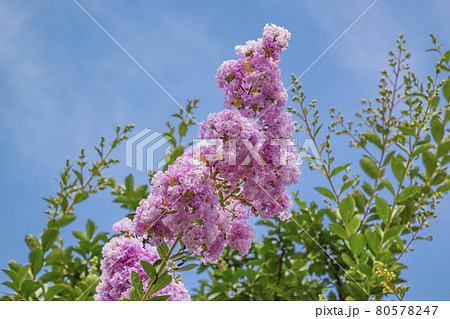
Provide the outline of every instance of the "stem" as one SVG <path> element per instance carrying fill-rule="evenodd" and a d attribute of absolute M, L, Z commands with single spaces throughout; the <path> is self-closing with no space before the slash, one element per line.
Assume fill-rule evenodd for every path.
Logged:
<path fill-rule="evenodd" d="M 154 280 L 147 288 L 147 290 L 141 299 L 141 301 L 144 301 L 149 299 L 151 291 L 158 278 L 160 277 L 163 271 L 164 267 L 166 263 L 169 259 L 173 251 L 180 240 L 182 233 L 179 233 L 175 241 L 169 250 L 164 256 L 160 265 L 158 271 Z"/>
<path fill-rule="evenodd" d="M 91 174 L 87 180 L 81 187 L 79 190 L 80 191 L 84 191 L 84 190 L 90 183 L 90 182 L 94 176 L 99 174 L 102 170 L 100 167 L 108 157 L 114 148 L 112 145 L 114 145 L 114 141 L 112 144 L 111 142 L 111 146 L 107 152 L 101 159 L 100 163 L 98 165 L 99 169 L 98 174 L 91 173 Z M 62 215 L 64 216 L 66 214 L 71 210 L 75 203 L 75 195 L 73 195 L 71 202 Z"/>
<path fill-rule="evenodd" d="M 338 194 L 332 181 L 330 175 L 330 170 L 327 164 L 322 155 L 322 152 L 318 146 L 317 143 L 315 136 L 312 131 L 310 124 L 307 117 L 309 111 L 305 108 L 303 104 L 303 100 L 298 89 L 296 87 L 296 92 L 297 96 L 301 109 L 303 113 L 303 118 L 299 117 L 302 119 L 306 126 L 306 130 L 304 132 L 310 137 L 313 142 L 313 143 L 319 154 L 322 167 L 323 167 L 323 172 L 322 172 L 326 177 L 331 187 L 338 204 L 340 203 L 339 194 Z"/>

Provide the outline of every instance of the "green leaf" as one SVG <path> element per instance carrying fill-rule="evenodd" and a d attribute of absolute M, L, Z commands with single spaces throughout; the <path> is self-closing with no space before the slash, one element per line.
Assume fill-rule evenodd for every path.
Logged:
<path fill-rule="evenodd" d="M 140 263 L 142 267 L 145 272 L 149 277 L 149 281 L 152 282 L 153 282 L 156 277 L 156 271 L 154 267 L 149 262 L 142 260 L 141 259 Z"/>
<path fill-rule="evenodd" d="M 347 282 L 347 287 L 352 297 L 354 297 L 356 300 L 363 301 L 367 299 L 367 295 L 364 291 L 359 285 L 354 282 L 349 282 L 348 284 Z"/>
<path fill-rule="evenodd" d="M 37 276 L 36 275 L 41 269 L 43 265 L 43 253 L 42 249 L 38 248 L 32 250 L 29 255 L 29 259 L 33 276 Z"/>
<path fill-rule="evenodd" d="M 377 234 L 374 232 L 368 229 L 365 232 L 365 236 L 368 243 L 369 247 L 373 252 L 376 256 L 379 252 L 380 254 L 381 246 L 381 241 Z"/>
<path fill-rule="evenodd" d="M 432 144 L 428 143 L 424 143 L 417 147 L 417 149 L 413 152 L 413 156 L 414 158 L 421 154 L 429 149 L 435 147 Z"/>
<path fill-rule="evenodd" d="M 372 196 L 374 192 L 373 188 L 366 182 L 364 182 L 362 186 L 363 189 L 368 195 Z"/>
<path fill-rule="evenodd" d="M 186 271 L 196 268 L 199 265 L 195 264 L 188 264 L 188 265 L 178 268 L 173 269 L 173 271 L 177 272 Z"/>
<path fill-rule="evenodd" d="M 406 171 L 405 167 L 404 167 L 402 159 L 399 157 L 392 157 L 390 163 L 391 161 L 391 167 L 394 174 L 396 178 L 399 182 L 402 182 L 405 175 L 405 171 Z"/>
<path fill-rule="evenodd" d="M 63 279 L 64 275 L 62 272 L 53 271 L 51 272 L 46 272 L 45 274 L 41 276 L 39 280 L 45 283 L 50 282 L 56 282 L 54 281 Z"/>
<path fill-rule="evenodd" d="M 95 231 L 97 227 L 95 225 L 92 221 L 93 220 L 88 219 L 86 226 L 87 233 L 86 233 L 89 240 L 92 238 Z"/>
<path fill-rule="evenodd" d="M 346 253 L 342 253 L 342 256 L 341 254 L 342 259 L 348 266 L 353 267 L 356 265 L 355 261 L 347 254 Z"/>
<path fill-rule="evenodd" d="M 431 175 L 436 169 L 437 165 L 437 161 L 436 157 L 433 153 L 429 152 L 424 152 L 422 155 L 422 159 L 428 175 Z"/>
<path fill-rule="evenodd" d="M 163 295 L 159 296 L 156 296 L 149 299 L 149 301 L 164 301 L 168 300 L 171 296 L 169 295 Z"/>
<path fill-rule="evenodd" d="M 25 241 L 30 250 L 33 250 L 40 247 L 40 244 L 36 237 L 32 235 L 26 235 L 25 237 Z"/>
<path fill-rule="evenodd" d="M 74 202 L 75 204 L 85 200 L 88 196 L 88 193 L 84 191 L 79 190 L 81 191 L 78 191 L 76 195 L 75 194 Z"/>
<path fill-rule="evenodd" d="M 450 101 L 450 78 L 447 78 L 444 83 L 442 87 L 442 91 L 447 101 Z"/>
<path fill-rule="evenodd" d="M 40 288 L 40 285 L 38 284 L 33 280 L 27 279 L 29 280 L 24 280 L 21 284 L 21 291 L 23 296 L 27 299 L 37 290 Z"/>
<path fill-rule="evenodd" d="M 143 296 L 143 286 L 142 281 L 138 273 L 134 271 L 132 271 L 131 274 L 131 279 L 134 287 L 140 298 L 139 299 Z"/>
<path fill-rule="evenodd" d="M 397 128 L 401 130 L 404 134 L 412 136 L 415 136 L 415 132 L 414 130 L 407 126 L 398 126 Z"/>
<path fill-rule="evenodd" d="M 346 231 L 343 226 L 340 225 L 336 223 L 332 223 L 331 225 L 330 223 L 330 230 L 334 233 L 340 237 L 345 240 L 349 239 L 348 238 Z"/>
<path fill-rule="evenodd" d="M 349 241 L 350 249 L 356 256 L 360 255 L 364 249 L 364 248 L 366 244 L 366 240 L 364 234 L 360 234 L 362 233 L 358 234 L 354 234 L 350 235 Z"/>
<path fill-rule="evenodd" d="M 73 233 L 72 234 L 77 238 L 81 240 L 88 241 L 89 241 L 89 239 L 87 235 L 81 231 L 79 230 L 75 230 L 71 232 Z"/>
<path fill-rule="evenodd" d="M 372 275 L 372 269 L 369 265 L 365 264 L 359 264 L 357 267 L 358 271 L 367 276 L 367 277 L 371 277 Z"/>
<path fill-rule="evenodd" d="M 59 247 L 54 247 L 45 259 L 46 264 L 47 263 L 50 263 L 56 261 L 61 258 L 65 255 L 65 251 Z"/>
<path fill-rule="evenodd" d="M 449 154 L 450 148 L 450 139 L 448 138 L 446 138 L 443 142 L 439 144 L 437 152 L 437 156 L 439 157 L 446 156 Z"/>
<path fill-rule="evenodd" d="M 131 195 L 134 191 L 134 185 L 133 176 L 130 174 L 126 177 L 125 182 L 126 194 Z"/>
<path fill-rule="evenodd" d="M 371 131 L 367 131 L 363 133 L 363 136 L 365 136 L 367 140 L 368 140 L 377 146 L 378 146 L 378 148 L 382 149 L 382 144 L 380 139 L 378 135 Z"/>
<path fill-rule="evenodd" d="M 161 243 L 161 244 L 157 246 L 157 250 L 160 258 L 163 259 L 166 254 L 168 253 L 169 249 L 166 243 L 164 242 Z"/>
<path fill-rule="evenodd" d="M 336 201 L 336 199 L 332 191 L 327 188 L 321 187 L 316 187 L 315 190 L 316 190 L 323 195 L 333 200 L 334 201 Z"/>
<path fill-rule="evenodd" d="M 357 214 L 353 216 L 348 224 L 348 229 L 350 233 L 355 233 L 358 229 L 361 223 L 361 215 L 359 214 Z"/>
<path fill-rule="evenodd" d="M 391 209 L 389 204 L 383 198 L 377 197 L 376 198 L 375 203 L 376 207 L 376 211 L 379 216 L 383 221 L 384 223 L 388 223 L 390 221 L 391 215 Z"/>
<path fill-rule="evenodd" d="M 393 187 L 390 181 L 385 178 L 381 178 L 380 181 L 381 179 L 381 185 L 382 185 L 388 189 L 391 193 L 391 194 L 395 195 L 395 192 Z"/>
<path fill-rule="evenodd" d="M 440 120 L 438 116 L 434 116 L 430 122 L 431 130 L 434 140 L 438 143 L 442 140 L 444 133 L 444 126 L 442 122 Z"/>
<path fill-rule="evenodd" d="M 183 120 L 181 123 L 180 121 L 179 128 L 179 133 L 181 137 L 185 136 L 185 135 L 187 131 L 188 126 L 187 125 Z"/>
<path fill-rule="evenodd" d="M 49 228 L 45 230 L 43 235 L 42 236 L 42 248 L 44 253 L 52 246 L 54 242 L 57 238 L 59 234 L 59 230 L 56 228 Z"/>
<path fill-rule="evenodd" d="M 396 226 L 390 227 L 385 233 L 382 240 L 387 241 L 393 237 L 397 236 L 404 228 L 404 226 L 402 225 L 398 225 Z"/>
<path fill-rule="evenodd" d="M 46 301 L 53 300 L 54 296 L 58 294 L 64 290 L 68 288 L 65 284 L 56 284 L 48 288 L 47 292 L 45 293 L 44 298 Z"/>
<path fill-rule="evenodd" d="M 173 261 L 177 261 L 177 260 L 189 258 L 192 254 L 193 253 L 187 252 L 181 252 L 179 253 L 178 253 L 174 255 L 170 258 Z"/>
<path fill-rule="evenodd" d="M 2 271 L 6 273 L 11 280 L 14 285 L 15 287 L 17 287 L 12 289 L 19 290 L 20 285 L 21 281 L 21 279 L 17 273 L 17 272 L 14 271 L 9 269 L 3 269 Z"/>
<path fill-rule="evenodd" d="M 57 227 L 62 227 L 67 225 L 76 219 L 76 216 L 72 213 L 66 213 L 58 220 L 56 220 L 57 224 L 56 222 Z"/>
<path fill-rule="evenodd" d="M 330 175 L 330 177 L 332 177 L 345 170 L 350 164 L 347 164 L 340 166 L 333 169 Z"/>
<path fill-rule="evenodd" d="M 141 297 L 143 297 L 139 293 L 135 286 L 132 286 L 129 291 L 129 296 L 131 301 L 140 301 Z"/>
<path fill-rule="evenodd" d="M 360 164 L 361 166 L 368 176 L 369 176 L 374 179 L 376 179 L 378 175 L 379 169 L 378 171 L 378 167 L 374 160 L 367 156 L 365 156 L 361 159 Z"/>
<path fill-rule="evenodd" d="M 444 60 L 448 63 L 450 59 L 450 51 L 447 51 L 444 55 Z"/>
<path fill-rule="evenodd" d="M 172 279 L 172 276 L 166 274 L 162 274 L 157 280 L 154 286 L 152 287 L 150 295 L 152 295 L 157 292 L 159 291 L 171 283 Z"/>
<path fill-rule="evenodd" d="M 421 187 L 417 185 L 413 185 L 404 189 L 398 197 L 398 202 L 400 202 L 414 195 L 420 191 L 421 189 Z"/>
<path fill-rule="evenodd" d="M 339 205 L 339 211 L 344 221 L 347 223 L 350 221 L 354 213 L 355 206 L 355 202 L 352 196 L 350 194 L 349 196 L 343 199 Z"/>

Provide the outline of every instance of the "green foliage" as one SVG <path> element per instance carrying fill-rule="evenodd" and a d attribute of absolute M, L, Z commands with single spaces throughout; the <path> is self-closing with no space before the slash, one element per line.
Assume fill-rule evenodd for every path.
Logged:
<path fill-rule="evenodd" d="M 401 263 L 402 256 L 412 248 L 413 241 L 430 238 L 420 236 L 423 228 L 427 227 L 441 198 L 448 192 L 450 184 L 448 173 L 450 138 L 446 127 L 450 119 L 450 89 L 449 66 L 450 50 L 443 54 L 433 35 L 434 50 L 439 56 L 433 76 L 429 75 L 424 83 L 420 82 L 406 63 L 410 55 L 404 48 L 404 40 L 402 34 L 397 43 L 397 53 L 389 52 L 391 73 L 383 71 L 375 106 L 370 100 L 362 100 L 363 110 L 355 114 L 358 124 L 344 120 L 344 116 L 331 109 L 332 122 L 321 143 L 319 116 L 315 100 L 306 106 L 306 97 L 297 79 L 293 76 L 294 101 L 299 102 L 299 109 L 289 109 L 298 120 L 297 129 L 313 141 L 319 155 L 309 157 L 309 167 L 324 176 L 328 185 L 314 188 L 324 197 L 324 204 L 307 203 L 293 193 L 300 210 L 291 219 L 283 222 L 272 219 L 263 224 L 270 228 L 268 236 L 263 237 L 262 242 L 253 244 L 249 255 L 240 257 L 235 251 L 227 249 L 221 261 L 215 265 L 201 266 L 199 271 L 208 271 L 212 281 L 201 281 L 196 300 L 320 300 L 380 300 L 384 298 L 403 299 L 408 287 L 403 286 L 402 271 L 406 266 Z M 351 147 L 356 148 L 353 158 L 361 157 L 352 163 L 336 166 L 335 162 L 348 160 L 333 157 L 332 142 L 341 135 L 349 138 Z M 361 174 L 350 174 L 352 169 L 361 169 Z"/>
<path fill-rule="evenodd" d="M 172 125 L 169 121 L 166 123 L 169 130 L 163 134 L 172 145 L 165 157 L 166 163 L 162 170 L 165 171 L 169 165 L 173 164 L 178 157 L 184 153 L 185 147 L 182 142 L 183 138 L 186 134 L 189 128 L 194 124 L 195 118 L 193 111 L 197 106 L 199 99 L 194 100 L 188 100 L 188 105 L 184 108 L 180 108 L 178 113 L 171 114 L 173 118 L 174 117 L 179 121 L 177 133 L 178 133 L 178 138 L 175 133 L 176 126 Z M 150 171 L 149 173 L 151 177 L 157 172 L 155 171 Z M 187 144 L 188 146 L 192 144 L 192 142 Z"/>
<path fill-rule="evenodd" d="M 84 152 L 82 149 L 75 168 L 68 159 L 59 180 L 60 189 L 55 196 L 44 199 L 49 203 L 48 209 L 45 213 L 49 216 L 46 227 L 38 238 L 33 235 L 25 235 L 25 241 L 30 250 L 28 257 L 29 263 L 25 265 L 21 265 L 13 261 L 9 262 L 9 269 L 4 269 L 10 280 L 4 283 L 15 292 L 7 294 L 0 299 L 5 300 L 92 300 L 100 273 L 99 266 L 102 247 L 109 239 L 106 233 L 96 233 L 96 225 L 89 219 L 86 224 L 86 231 L 75 230 L 71 232 L 78 241 L 76 245 L 66 246 L 60 235 L 60 230 L 74 221 L 77 216 L 73 213 L 75 205 L 85 200 L 91 195 L 108 187 L 117 187 L 113 177 L 107 178 L 103 175 L 102 171 L 119 161 L 109 157 L 113 149 L 117 147 L 122 140 L 126 139 L 126 133 L 131 130 L 133 126 L 127 126 L 122 130 L 117 126 L 116 136 L 107 150 L 104 149 L 105 139 L 101 138 L 100 145 L 96 149 L 100 159 L 93 162 L 86 172 L 86 164 Z"/>

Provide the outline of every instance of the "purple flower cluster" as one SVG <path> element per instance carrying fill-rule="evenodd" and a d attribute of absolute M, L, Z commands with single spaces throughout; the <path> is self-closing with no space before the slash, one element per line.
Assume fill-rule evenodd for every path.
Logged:
<path fill-rule="evenodd" d="M 259 215 L 265 220 L 278 215 L 282 220 L 290 217 L 289 209 L 292 204 L 286 192 L 286 186 L 296 182 L 300 174 L 296 161 L 297 153 L 291 142 L 293 129 L 290 114 L 283 110 L 287 95 L 281 81 L 278 65 L 281 52 L 287 48 L 290 35 L 285 29 L 267 24 L 261 39 L 236 47 L 237 53 L 242 59 L 227 61 L 219 69 L 216 77 L 220 87 L 226 94 L 224 111 L 208 115 L 208 123 L 201 123 L 199 137 L 204 139 L 203 143 L 187 149 L 166 172 L 157 172 L 152 181 L 151 194 L 139 204 L 134 221 L 134 234 L 148 238 L 149 242 L 157 244 L 162 240 L 171 240 L 181 233 L 181 239 L 189 251 L 203 257 L 203 262 L 217 261 L 227 243 L 242 254 L 247 254 L 256 232 L 246 222 L 249 215 Z M 246 213 L 238 213 L 239 209 Z"/>
<path fill-rule="evenodd" d="M 103 256 L 101 263 L 102 274 L 100 279 L 101 281 L 96 289 L 97 293 L 94 297 L 96 301 L 115 301 L 120 299 L 129 297 L 129 291 L 132 286 L 131 277 L 131 272 L 134 271 L 138 273 L 143 280 L 143 284 L 144 290 L 146 290 L 148 277 L 140 264 L 140 260 L 146 261 L 152 264 L 159 258 L 156 247 L 146 244 L 144 245 L 138 238 L 120 236 L 111 239 L 111 241 L 104 245 L 102 252 Z M 181 300 L 190 300 L 190 297 L 182 281 L 173 279 L 171 283 L 167 286 L 151 296 L 169 295 L 171 296 L 168 300 L 176 301 Z"/>
<path fill-rule="evenodd" d="M 297 152 L 291 141 L 294 129 L 290 114 L 284 111 L 287 94 L 283 86 L 279 69 L 280 53 L 287 48 L 290 32 L 274 25 L 265 25 L 262 38 L 235 48 L 240 59 L 224 62 L 217 72 L 216 78 L 220 89 L 226 93 L 224 108 L 221 112 L 208 115 L 208 123 L 201 123 L 199 135 L 203 142 L 189 148 L 165 171 L 154 175 L 149 196 L 141 201 L 133 221 L 125 219 L 115 224 L 113 228 L 116 233 L 122 232 L 131 237 L 120 237 L 105 245 L 104 251 L 102 283 L 98 288 L 98 299 L 115 300 L 126 296 L 131 285 L 130 274 L 133 270 L 145 276 L 139 264 L 140 259 L 152 261 L 155 249 L 152 245 L 158 245 L 163 241 L 171 243 L 177 236 L 189 251 L 202 257 L 204 263 L 218 260 L 227 244 L 243 255 L 247 255 L 256 231 L 246 222 L 251 215 L 260 216 L 264 220 L 276 216 L 283 220 L 290 218 L 291 201 L 286 191 L 286 186 L 295 183 L 301 175 L 297 163 Z M 183 287 L 172 285 L 173 298 L 189 298 Z M 128 246 L 127 259 L 120 259 L 116 264 L 111 263 Z M 143 245 L 142 241 L 150 243 Z"/>

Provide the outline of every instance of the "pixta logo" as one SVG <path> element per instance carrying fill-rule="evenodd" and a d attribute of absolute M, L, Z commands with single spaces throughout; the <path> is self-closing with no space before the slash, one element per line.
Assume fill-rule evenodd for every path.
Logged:
<path fill-rule="evenodd" d="M 166 165 L 165 156 L 170 150 L 170 145 L 169 141 L 162 133 L 151 131 L 150 129 L 146 128 L 127 140 L 126 145 L 126 166 L 137 170 L 146 173 L 151 170 L 159 170 Z M 157 158 L 163 158 L 158 161 Z"/>

